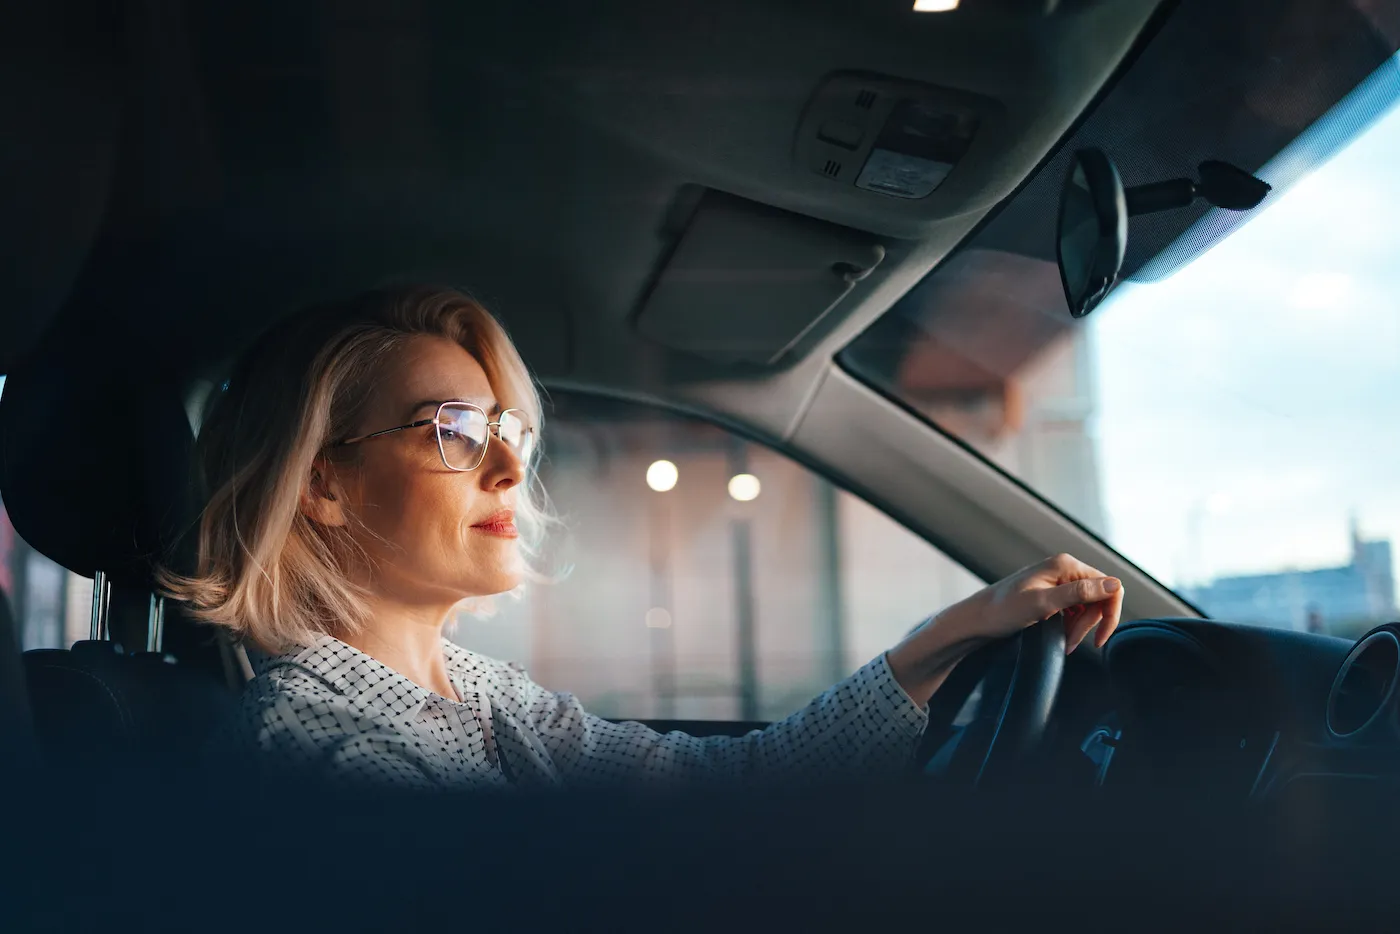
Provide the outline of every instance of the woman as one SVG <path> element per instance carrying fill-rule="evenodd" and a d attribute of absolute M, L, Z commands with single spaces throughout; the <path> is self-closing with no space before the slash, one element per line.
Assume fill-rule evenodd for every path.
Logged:
<path fill-rule="evenodd" d="M 474 301 L 452 290 L 415 289 L 367 294 L 352 302 L 307 313 L 271 330 L 251 349 L 217 397 L 200 435 L 201 460 L 212 492 L 200 526 L 198 571 L 192 576 L 164 575 L 170 593 L 256 650 L 258 672 L 243 696 L 242 734 L 257 750 L 342 777 L 427 787 L 621 781 L 644 778 L 823 776 L 859 770 L 894 771 L 906 764 L 926 721 L 925 704 L 953 666 L 974 647 L 1068 609 L 1070 649 L 1096 627 L 1100 646 L 1118 623 L 1123 594 L 1120 583 L 1065 555 L 1022 571 L 939 613 L 897 645 L 784 721 L 740 738 L 661 735 L 638 723 L 614 724 L 586 713 L 574 696 L 544 690 L 517 667 L 467 652 L 443 638 L 444 623 L 460 604 L 513 590 L 529 578 L 548 515 L 530 469 L 539 448 L 540 403 L 528 372 L 501 326 Z"/>

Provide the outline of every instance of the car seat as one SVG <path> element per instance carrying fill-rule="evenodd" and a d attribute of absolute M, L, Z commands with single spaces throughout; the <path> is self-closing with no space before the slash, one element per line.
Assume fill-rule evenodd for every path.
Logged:
<path fill-rule="evenodd" d="M 102 395 L 101 424 L 106 430 L 100 464 L 73 457 L 69 444 L 55 444 L 54 412 L 69 413 L 57 436 L 85 438 L 86 426 L 78 424 L 88 409 L 59 375 L 34 369 L 11 374 L 0 402 L 0 489 L 17 532 L 35 549 L 70 570 L 95 579 L 90 637 L 66 649 L 40 649 L 23 653 L 23 667 L 37 747 L 46 763 L 67 767 L 194 763 L 210 735 L 230 715 L 243 679 L 215 632 L 190 620 L 152 592 L 155 562 L 169 560 L 189 566 L 189 535 L 197 519 L 198 490 L 191 474 L 193 431 L 178 395 L 161 386 Z"/>

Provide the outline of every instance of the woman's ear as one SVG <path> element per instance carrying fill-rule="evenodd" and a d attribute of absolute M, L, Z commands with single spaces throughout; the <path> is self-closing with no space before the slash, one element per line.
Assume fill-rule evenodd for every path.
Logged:
<path fill-rule="evenodd" d="M 344 507 L 344 492 L 341 488 L 328 464 L 318 459 L 310 474 L 301 496 L 301 512 L 318 525 L 334 527 L 344 526 L 346 522 Z"/>

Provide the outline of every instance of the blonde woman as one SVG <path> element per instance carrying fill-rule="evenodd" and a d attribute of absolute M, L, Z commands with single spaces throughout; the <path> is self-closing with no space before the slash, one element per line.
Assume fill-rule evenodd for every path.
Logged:
<path fill-rule="evenodd" d="M 1065 555 L 1027 569 L 941 612 L 905 639 L 783 721 L 739 738 L 660 734 L 638 723 L 615 724 L 588 714 L 575 697 L 538 686 L 519 667 L 469 652 L 444 639 L 443 625 L 462 602 L 511 591 L 529 579 L 548 520 L 532 467 L 540 448 L 540 403 L 529 373 L 501 326 L 477 303 L 457 291 L 421 288 L 377 293 L 301 315 L 269 331 L 245 356 L 216 398 L 200 435 L 200 456 L 211 494 L 199 529 L 199 568 L 193 576 L 164 575 L 169 593 L 255 650 L 257 674 L 242 697 L 241 736 L 281 762 L 348 779 L 436 787 L 629 781 L 635 779 L 770 778 L 897 770 L 907 763 L 926 722 L 926 702 L 960 658 L 978 644 L 1013 633 L 1060 610 L 1078 607 L 1069 624 L 1068 645 L 1074 646 L 1096 627 L 1100 646 L 1117 626 L 1123 595 L 1120 583 Z"/>

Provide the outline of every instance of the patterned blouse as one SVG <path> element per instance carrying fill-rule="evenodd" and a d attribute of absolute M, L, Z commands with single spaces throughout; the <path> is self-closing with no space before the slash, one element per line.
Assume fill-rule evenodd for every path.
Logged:
<path fill-rule="evenodd" d="M 883 654 L 786 719 L 740 737 L 695 737 L 679 732 L 661 734 L 637 722 L 614 723 L 587 713 L 573 694 L 552 692 L 533 682 L 520 666 L 487 658 L 444 640 L 448 669 L 461 700 L 446 698 L 422 687 L 368 655 L 336 639 L 323 635 L 310 647 L 257 661 L 258 675 L 246 686 L 236 727 L 243 748 L 272 754 L 278 763 L 351 780 L 429 788 L 616 783 L 649 780 L 807 780 L 896 771 L 908 763 L 928 716 L 898 685 Z"/>

